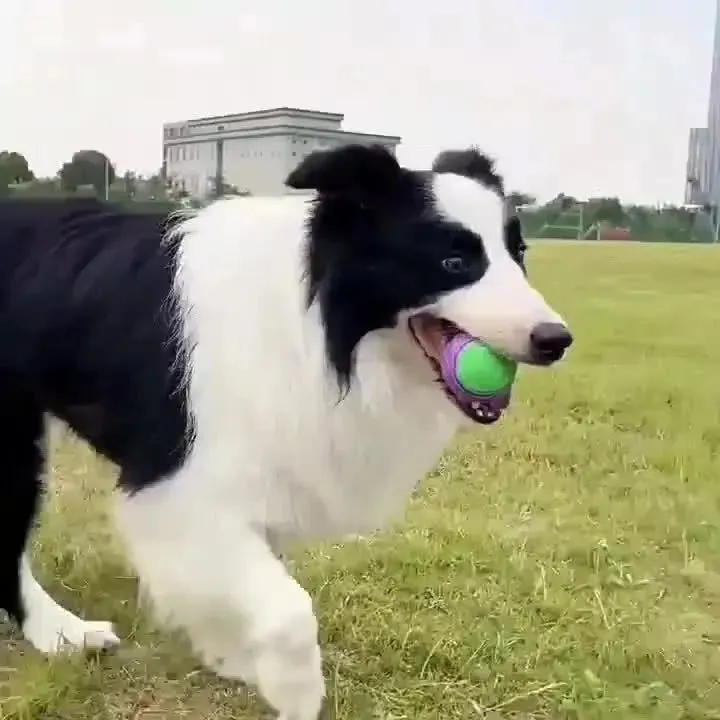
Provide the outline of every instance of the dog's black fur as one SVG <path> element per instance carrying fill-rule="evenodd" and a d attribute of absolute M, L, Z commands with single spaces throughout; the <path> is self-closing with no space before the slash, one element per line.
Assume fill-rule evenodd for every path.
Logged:
<path fill-rule="evenodd" d="M 165 213 L 134 213 L 92 198 L 69 199 L 5 199 L 0 202 L 0 449 L 5 468 L 0 479 L 0 508 L 4 508 L 0 531 L 0 606 L 22 623 L 17 564 L 40 499 L 45 412 L 66 421 L 78 434 L 124 470 L 121 481 L 130 490 L 174 471 L 187 452 L 188 414 L 182 394 L 177 392 L 184 370 L 168 304 L 174 279 L 177 245 L 162 238 L 169 226 Z"/>
<path fill-rule="evenodd" d="M 442 294 L 475 282 L 485 273 L 489 262 L 480 238 L 469 229 L 444 221 L 433 206 L 429 186 L 431 174 L 402 168 L 392 154 L 382 147 L 348 146 L 337 150 L 314 153 L 301 163 L 287 179 L 287 184 L 294 189 L 314 189 L 319 193 L 309 220 L 307 261 L 308 275 L 308 304 L 318 297 L 325 329 L 329 365 L 335 370 L 342 390 L 347 391 L 353 371 L 355 348 L 370 331 L 395 326 L 399 312 L 432 302 Z M 476 149 L 443 152 L 434 163 L 434 171 L 465 175 L 504 196 L 502 178 L 494 172 L 492 161 Z M 517 218 L 510 218 L 506 228 L 507 246 L 514 258 L 522 265 L 525 246 Z"/>

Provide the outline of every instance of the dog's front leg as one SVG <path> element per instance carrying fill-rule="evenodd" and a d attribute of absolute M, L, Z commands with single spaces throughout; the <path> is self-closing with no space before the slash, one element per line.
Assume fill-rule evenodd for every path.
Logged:
<path fill-rule="evenodd" d="M 325 693 L 320 650 L 317 639 L 318 629 L 310 596 L 288 573 L 282 561 L 278 559 L 266 541 L 250 531 L 238 551 L 241 568 L 234 594 L 235 609 L 244 625 L 244 641 L 224 656 L 216 666 L 217 672 L 226 677 L 241 678 L 256 685 L 264 697 L 280 714 L 281 720 L 317 720 Z"/>
<path fill-rule="evenodd" d="M 225 677 L 241 680 L 256 685 L 263 696 L 279 713 L 280 720 L 318 720 L 325 692 L 317 634 L 318 628 L 309 594 L 291 577 L 262 534 L 240 521 L 224 522 L 222 517 L 207 518 L 207 522 L 200 520 L 200 508 L 181 521 L 174 509 L 140 495 L 124 499 L 119 520 L 144 588 L 153 604 L 158 618 L 186 631 L 194 649 L 209 667 Z"/>

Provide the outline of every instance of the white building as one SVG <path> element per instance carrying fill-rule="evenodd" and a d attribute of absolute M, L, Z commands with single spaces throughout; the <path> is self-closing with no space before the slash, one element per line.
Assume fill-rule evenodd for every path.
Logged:
<path fill-rule="evenodd" d="M 720 205 L 720 0 L 718 0 L 716 7 L 716 13 L 714 34 L 712 67 L 711 71 L 709 105 L 707 135 L 705 142 L 705 158 L 707 178 L 707 185 L 705 189 L 710 201 L 716 205 Z"/>
<path fill-rule="evenodd" d="M 255 195 L 278 195 L 293 191 L 284 186 L 284 181 L 300 160 L 311 151 L 351 143 L 380 144 L 394 151 L 402 139 L 396 136 L 351 132 L 342 129 L 343 114 L 288 108 L 273 109 L 168 123 L 163 126 L 163 167 L 166 178 L 195 197 L 204 197 L 211 193 L 219 177 L 226 184 Z"/>

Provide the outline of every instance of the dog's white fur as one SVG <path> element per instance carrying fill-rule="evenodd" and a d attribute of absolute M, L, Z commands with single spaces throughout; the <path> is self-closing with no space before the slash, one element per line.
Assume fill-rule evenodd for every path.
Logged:
<path fill-rule="evenodd" d="M 284 720 L 317 720 L 325 692 L 311 596 L 292 579 L 276 553 L 285 543 L 370 532 L 397 514 L 418 481 L 426 474 L 465 419 L 433 382 L 430 370 L 404 327 L 373 333 L 359 344 L 356 375 L 347 396 L 340 403 L 337 385 L 326 365 L 323 334 L 316 305 L 306 310 L 302 274 L 304 225 L 308 210 L 306 199 L 293 196 L 284 198 L 244 198 L 220 201 L 183 222 L 181 266 L 177 281 L 185 315 L 182 327 L 190 354 L 187 394 L 196 423 L 196 437 L 187 461 L 175 476 L 133 495 L 118 496 L 118 519 L 132 559 L 161 619 L 184 628 L 204 661 L 223 675 L 255 683 Z M 438 208 L 449 217 L 483 233 L 491 269 L 479 283 L 438 300 L 440 314 L 513 354 L 523 354 L 534 325 L 561 320 L 530 285 L 503 245 L 503 205 L 498 196 L 466 178 L 447 174 L 434 177 Z M 61 632 L 73 643 L 99 627 L 66 615 L 36 584 L 29 571 L 24 575 L 31 598 L 26 634 L 39 648 L 50 651 Z M 94 643 L 105 644 L 112 638 L 102 634 Z"/>

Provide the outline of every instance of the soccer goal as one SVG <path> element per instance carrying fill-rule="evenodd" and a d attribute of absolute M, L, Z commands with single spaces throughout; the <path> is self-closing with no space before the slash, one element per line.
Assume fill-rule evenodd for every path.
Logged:
<path fill-rule="evenodd" d="M 556 211 L 549 215 L 538 230 L 537 236 L 541 238 L 583 240 L 586 236 L 584 224 L 584 208 L 582 203 L 578 202 L 567 203 L 563 202 L 558 204 Z"/>

